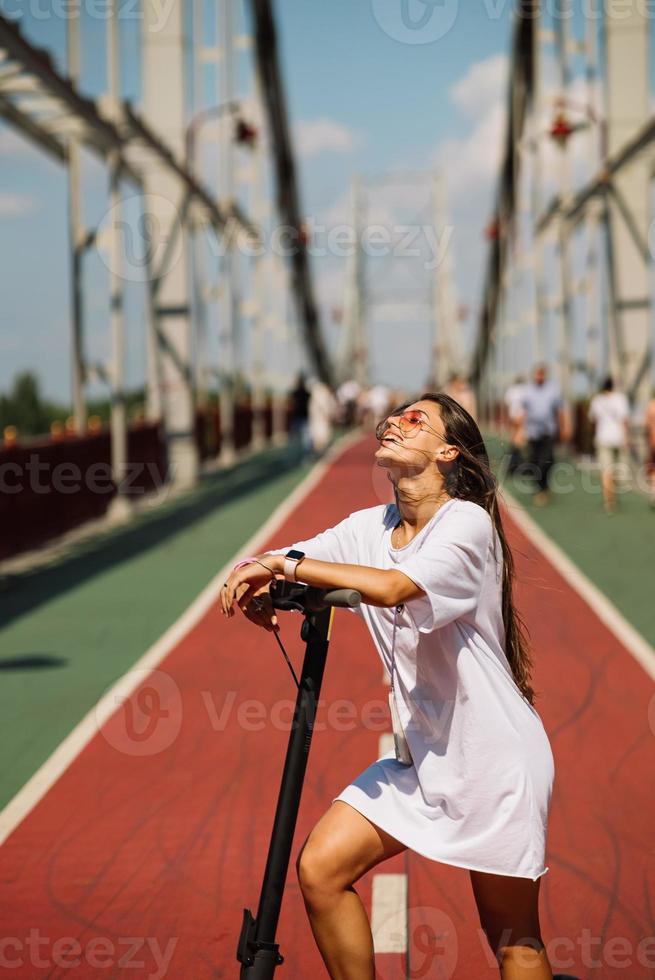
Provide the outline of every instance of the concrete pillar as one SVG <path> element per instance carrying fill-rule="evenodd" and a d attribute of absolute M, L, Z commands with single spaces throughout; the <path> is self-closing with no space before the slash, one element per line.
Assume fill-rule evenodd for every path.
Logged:
<path fill-rule="evenodd" d="M 86 369 L 85 365 L 82 282 L 82 262 L 84 231 L 82 224 L 81 205 L 80 149 L 78 139 L 73 135 L 68 142 L 68 219 L 71 268 L 71 389 L 76 431 L 81 435 L 85 433 L 87 424 L 87 414 L 85 392 Z M 79 17 L 69 17 L 67 25 L 67 61 L 68 75 L 73 83 L 78 83 L 80 71 L 80 50 Z"/>
<path fill-rule="evenodd" d="M 651 340 L 648 238 L 650 218 L 648 169 L 651 164 L 647 153 L 625 168 L 614 180 L 614 186 L 629 215 L 629 223 L 625 220 L 620 204 L 610 194 L 609 211 L 617 306 L 617 331 L 610 339 L 609 356 L 610 371 L 628 390 L 632 387 L 650 347 Z M 622 4 L 621 15 L 605 16 L 607 148 L 610 155 L 624 144 L 644 122 L 650 112 L 649 77 L 649 19 L 641 2 Z M 650 383 L 648 372 L 644 372 L 644 377 L 635 394 L 638 402 L 645 400 Z"/>
<path fill-rule="evenodd" d="M 155 165 L 146 174 L 146 217 L 151 224 L 156 256 L 153 272 L 156 278 L 154 313 L 156 318 L 161 354 L 162 405 L 169 464 L 169 480 L 178 487 L 192 486 L 197 480 L 199 460 L 195 437 L 195 415 L 191 369 L 192 340 L 188 237 L 184 219 L 184 191 L 180 181 L 165 166 Z M 185 32 L 184 3 L 171 4 L 164 19 L 161 15 L 161 5 L 154 0 L 144 0 L 142 25 L 144 114 L 151 126 L 181 160 L 185 153 L 186 89 L 189 39 Z"/>

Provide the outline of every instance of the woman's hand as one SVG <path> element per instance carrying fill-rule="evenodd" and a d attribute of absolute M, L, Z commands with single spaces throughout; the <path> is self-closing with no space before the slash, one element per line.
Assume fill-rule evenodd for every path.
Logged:
<path fill-rule="evenodd" d="M 270 584 L 277 569 L 274 565 L 276 556 L 262 556 L 263 565 L 258 562 L 253 562 L 233 570 L 221 589 L 220 600 L 223 614 L 229 618 L 234 615 L 233 605 L 235 600 L 245 615 L 253 622 L 270 630 L 277 626 L 277 618 L 274 614 L 269 592 Z"/>
<path fill-rule="evenodd" d="M 278 622 L 270 594 L 270 583 L 263 586 L 254 593 L 251 599 L 247 604 L 237 597 L 237 602 L 246 618 L 256 625 L 269 631 L 275 631 L 279 629 Z M 243 586 L 244 594 L 247 587 Z"/>

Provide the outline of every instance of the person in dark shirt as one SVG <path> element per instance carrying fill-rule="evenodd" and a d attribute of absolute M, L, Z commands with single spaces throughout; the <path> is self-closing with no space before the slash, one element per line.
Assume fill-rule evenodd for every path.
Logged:
<path fill-rule="evenodd" d="M 567 417 L 563 400 L 556 384 L 549 380 L 547 367 L 543 364 L 539 364 L 534 367 L 532 380 L 524 388 L 520 402 L 524 412 L 525 427 L 529 450 L 529 460 L 536 482 L 534 503 L 539 506 L 546 504 L 550 498 L 549 476 L 554 462 L 554 448 L 558 437 L 566 441 L 569 437 Z"/>
<path fill-rule="evenodd" d="M 307 386 L 304 372 L 299 372 L 295 386 L 290 393 L 290 437 L 300 445 L 301 454 L 303 458 L 311 455 L 311 443 L 309 435 L 309 410 L 310 392 Z"/>

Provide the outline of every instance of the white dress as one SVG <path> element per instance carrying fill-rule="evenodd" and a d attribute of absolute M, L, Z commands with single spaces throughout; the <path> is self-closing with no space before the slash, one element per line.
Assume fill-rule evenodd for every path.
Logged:
<path fill-rule="evenodd" d="M 547 826 L 554 774 L 554 756 L 540 716 L 518 689 L 505 654 L 502 615 L 502 551 L 488 512 L 473 502 L 454 499 L 445 503 L 407 546 L 393 548 L 390 533 L 401 517 L 394 503 L 356 511 L 339 524 L 306 541 L 298 541 L 277 552 L 298 548 L 314 559 L 401 570 L 427 594 L 406 602 L 397 620 L 395 651 L 395 681 L 398 710 L 413 760 L 411 767 L 396 761 L 393 748 L 372 764 L 335 798 L 346 802 L 409 848 L 435 861 L 484 872 L 537 879 L 548 870 L 545 861 Z M 355 612 L 364 619 L 383 663 L 390 672 L 393 610 L 364 604 Z"/>

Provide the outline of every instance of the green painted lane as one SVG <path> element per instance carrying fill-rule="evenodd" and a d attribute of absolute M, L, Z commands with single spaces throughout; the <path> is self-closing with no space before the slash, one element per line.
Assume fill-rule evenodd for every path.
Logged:
<path fill-rule="evenodd" d="M 135 519 L 128 527 L 106 533 L 72 550 L 69 554 L 46 569 L 4 578 L 0 585 L 0 804 L 4 806 L 111 685 L 175 622 L 218 571 L 270 515 L 312 468 L 309 463 L 299 463 L 290 449 L 270 449 L 221 473 L 204 478 L 198 488 Z"/>
<path fill-rule="evenodd" d="M 572 460 L 560 457 L 552 474 L 553 495 L 549 505 L 542 507 L 533 505 L 529 480 L 506 475 L 507 443 L 497 437 L 487 435 L 486 440 L 493 463 L 505 489 L 524 505 L 532 518 L 598 588 L 602 590 L 628 620 L 650 643 L 655 645 L 655 513 L 649 508 L 647 499 L 637 491 L 626 488 L 617 494 L 618 505 L 616 513 L 609 517 L 603 512 L 599 472 L 577 467 Z"/>

